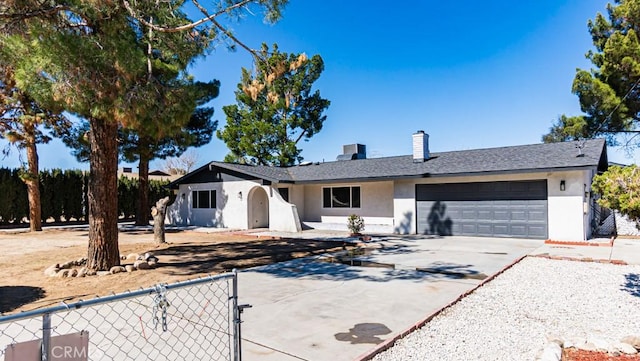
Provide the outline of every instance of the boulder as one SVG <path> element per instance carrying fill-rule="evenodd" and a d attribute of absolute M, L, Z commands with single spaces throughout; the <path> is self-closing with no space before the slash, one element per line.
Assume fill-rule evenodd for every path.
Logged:
<path fill-rule="evenodd" d="M 60 269 L 57 267 L 56 266 L 58 265 L 53 265 L 46 269 L 45 268 L 44 275 L 47 276 L 51 277 L 55 276 Z"/>
<path fill-rule="evenodd" d="M 96 274 L 98 276 L 104 276 L 111 275 L 111 272 L 109 271 L 97 271 Z"/>
<path fill-rule="evenodd" d="M 590 343 L 594 345 L 596 349 L 596 351 L 604 352 L 608 352 L 610 345 L 607 341 L 599 337 L 595 337 L 593 336 L 589 338 L 588 339 L 588 343 Z"/>
<path fill-rule="evenodd" d="M 564 343 L 563 338 L 556 334 L 548 334 L 547 333 L 546 338 L 548 342 L 552 342 L 558 344 L 562 348 Z"/>
<path fill-rule="evenodd" d="M 542 351 L 541 355 L 536 359 L 539 361 L 561 361 L 562 350 L 560 346 L 555 342 L 549 342 Z"/>
<path fill-rule="evenodd" d="M 133 265 L 126 265 L 125 267 L 124 265 L 126 272 L 131 272 L 135 271 L 135 269 Z"/>
<path fill-rule="evenodd" d="M 588 342 L 586 341 L 588 340 L 581 338 L 577 338 L 573 337 L 575 338 L 569 338 L 564 340 L 563 345 L 564 348 L 571 348 L 571 347 L 579 349 Z"/>
<path fill-rule="evenodd" d="M 633 346 L 636 350 L 640 351 L 640 336 L 635 336 L 629 335 L 631 336 L 627 336 L 620 340 L 623 343 L 629 344 L 629 345 Z"/>
<path fill-rule="evenodd" d="M 638 353 L 637 349 L 633 346 L 627 343 L 621 342 L 612 345 L 613 349 L 623 354 L 634 355 Z"/>
<path fill-rule="evenodd" d="M 139 258 L 139 254 L 135 253 L 131 253 L 127 255 L 126 259 L 129 260 L 137 260 Z"/>
<path fill-rule="evenodd" d="M 76 277 L 78 274 L 78 270 L 74 268 L 72 269 L 70 269 L 67 276 L 70 277 Z"/>
<path fill-rule="evenodd" d="M 91 269 L 87 269 L 86 275 L 89 276 L 94 276 L 98 273 L 96 271 Z"/>
<path fill-rule="evenodd" d="M 61 278 L 68 277 L 69 271 L 68 269 L 63 269 L 58 272 L 57 272 L 56 276 L 59 278 Z"/>
<path fill-rule="evenodd" d="M 118 273 L 125 272 L 125 268 L 121 266 L 113 266 L 110 270 L 109 272 L 112 274 L 116 274 Z"/>
<path fill-rule="evenodd" d="M 139 270 L 144 270 L 149 269 L 151 268 L 149 264 L 145 261 L 143 260 L 139 260 L 134 263 L 134 268 L 138 269 Z"/>
<path fill-rule="evenodd" d="M 76 277 L 85 277 L 87 275 L 88 271 L 86 267 L 83 267 L 78 270 L 78 273 Z"/>

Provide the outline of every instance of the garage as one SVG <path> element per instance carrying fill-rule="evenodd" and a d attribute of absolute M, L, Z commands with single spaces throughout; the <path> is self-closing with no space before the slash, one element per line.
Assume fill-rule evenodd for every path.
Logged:
<path fill-rule="evenodd" d="M 547 180 L 529 180 L 527 181 L 510 181 L 434 184 L 416 184 L 416 200 L 417 234 L 456 235 L 544 239 L 548 237 Z"/>

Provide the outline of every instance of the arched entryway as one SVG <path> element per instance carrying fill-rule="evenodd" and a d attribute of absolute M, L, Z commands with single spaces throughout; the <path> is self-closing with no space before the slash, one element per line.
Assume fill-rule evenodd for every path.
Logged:
<path fill-rule="evenodd" d="M 248 218 L 249 222 L 248 227 L 249 229 L 258 228 L 269 228 L 269 201 L 267 192 L 261 187 L 255 187 L 249 192 L 248 201 Z"/>

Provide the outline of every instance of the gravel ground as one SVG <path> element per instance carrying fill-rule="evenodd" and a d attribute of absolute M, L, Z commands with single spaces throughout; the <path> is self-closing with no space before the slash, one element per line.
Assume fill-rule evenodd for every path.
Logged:
<path fill-rule="evenodd" d="M 640 335 L 640 265 L 629 266 L 557 260 L 528 257 L 507 271 L 439 315 L 423 327 L 400 340 L 391 348 L 375 357 L 374 361 L 391 360 L 534 360 L 547 342 L 547 336 L 559 336 L 565 339 L 596 337 L 613 343 L 628 335 Z"/>

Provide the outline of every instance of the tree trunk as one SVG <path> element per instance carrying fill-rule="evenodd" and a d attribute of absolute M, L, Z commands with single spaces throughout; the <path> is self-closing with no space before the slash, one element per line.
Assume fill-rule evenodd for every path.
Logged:
<path fill-rule="evenodd" d="M 27 141 L 26 142 L 26 149 L 28 165 L 28 175 L 22 179 L 27 187 L 29 207 L 30 231 L 42 231 L 41 202 L 39 184 L 39 169 L 38 158 L 35 135 L 35 127 L 33 123 L 29 122 L 24 123 Z"/>
<path fill-rule="evenodd" d="M 90 118 L 90 170 L 88 186 L 89 226 L 89 242 L 87 268 L 95 270 L 108 270 L 112 267 L 120 264 L 120 258 L 118 244 L 117 175 L 117 163 L 118 159 L 117 142 L 117 124 L 109 120 Z"/>
<path fill-rule="evenodd" d="M 136 225 L 145 226 L 149 226 L 149 160 L 143 152 L 141 152 L 139 161 L 138 188 L 139 186 L 138 199 L 138 206 L 136 210 Z"/>
<path fill-rule="evenodd" d="M 164 198 L 157 201 L 155 206 L 152 209 L 151 213 L 154 219 L 154 243 L 159 244 L 166 243 L 165 236 L 165 217 L 167 205 L 169 201 L 169 197 L 168 196 Z"/>

